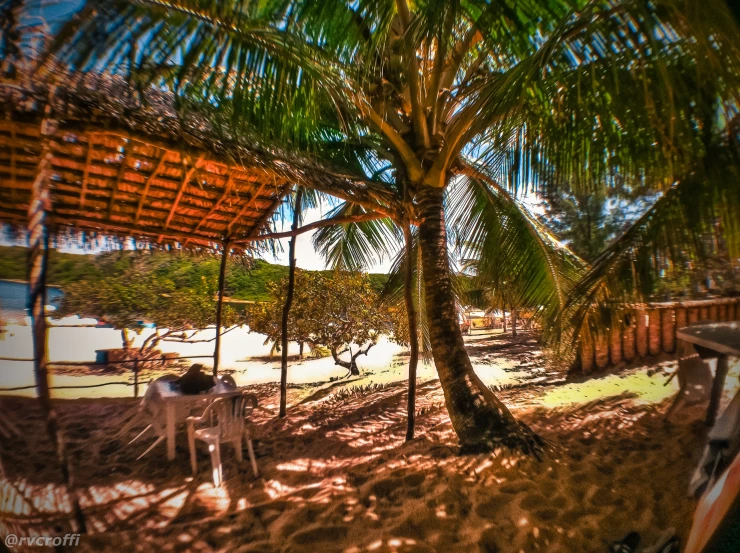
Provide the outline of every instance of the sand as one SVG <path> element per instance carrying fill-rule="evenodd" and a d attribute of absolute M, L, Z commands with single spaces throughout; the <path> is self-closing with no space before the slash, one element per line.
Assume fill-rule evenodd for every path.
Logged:
<path fill-rule="evenodd" d="M 702 450 L 705 432 L 702 406 L 682 410 L 671 425 L 662 416 L 670 403 L 671 387 L 662 386 L 671 362 L 658 366 L 628 368 L 618 374 L 579 383 L 562 383 L 554 379 L 502 390 L 500 395 L 516 414 L 548 441 L 543 461 L 502 452 L 460 456 L 438 381 L 428 380 L 419 385 L 417 439 L 405 443 L 405 382 L 364 385 L 293 386 L 289 391 L 289 418 L 276 420 L 277 388 L 273 383 L 249 386 L 266 409 L 255 413 L 256 444 L 261 477 L 255 479 L 247 461 L 239 465 L 229 447 L 222 448 L 225 484 L 221 489 L 212 488 L 208 455 L 200 448 L 198 476 L 191 479 L 184 431 L 178 434 L 177 460 L 170 464 L 161 445 L 140 461 L 134 461 L 152 439 L 125 446 L 137 431 L 115 438 L 118 429 L 137 404 L 133 399 L 83 399 L 58 401 L 58 409 L 72 455 L 74 473 L 91 533 L 83 537 L 75 551 L 110 551 L 369 552 L 607 552 L 606 544 L 636 530 L 649 545 L 673 530 L 684 539 L 690 527 L 695 502 L 688 497 L 687 484 Z M 20 427 L 21 435 L 1 442 L 5 477 L 0 496 L 0 532 L 64 534 L 67 502 L 35 402 L 25 397 L 0 398 L 0 409 Z M 727 388 L 737 385 L 736 368 Z"/>

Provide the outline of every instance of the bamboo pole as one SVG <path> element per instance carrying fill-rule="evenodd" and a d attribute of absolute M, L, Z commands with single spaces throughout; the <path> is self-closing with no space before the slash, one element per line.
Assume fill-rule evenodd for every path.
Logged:
<path fill-rule="evenodd" d="M 281 325 L 281 372 L 280 395 L 279 417 L 282 418 L 286 416 L 287 412 L 287 382 L 288 360 L 288 331 L 289 315 L 293 299 L 294 292 L 296 264 L 295 251 L 297 238 L 294 234 L 290 241 L 289 248 L 289 277 L 285 303 L 283 310 Z M 293 232 L 297 231 L 300 220 L 303 189 L 299 188 L 296 195 L 292 228 Z"/>
<path fill-rule="evenodd" d="M 622 339 L 623 345 L 623 357 L 625 361 L 630 362 L 636 357 L 635 322 L 635 315 L 633 311 L 629 315 L 629 324 L 623 325 L 623 335 Z"/>
<path fill-rule="evenodd" d="M 41 125 L 42 145 L 41 155 L 28 212 L 29 249 L 28 262 L 29 300 L 31 310 L 34 363 L 34 371 L 39 402 L 46 419 L 47 431 L 52 442 L 72 506 L 73 516 L 73 529 L 79 533 L 86 533 L 85 519 L 77 496 L 64 442 L 50 393 L 48 369 L 48 329 L 45 315 L 46 293 L 46 282 L 49 244 L 48 213 L 51 207 L 50 192 L 50 182 L 52 174 L 52 160 L 51 141 L 56 128 L 56 122 L 46 117 Z"/>
<path fill-rule="evenodd" d="M 643 358 L 647 356 L 649 351 L 648 344 L 647 316 L 645 310 L 638 309 L 636 313 L 636 350 L 639 357 Z"/>
<path fill-rule="evenodd" d="M 226 271 L 229 253 L 229 240 L 224 240 L 219 271 L 218 286 L 218 293 L 216 313 L 216 332 L 213 359 L 213 369 L 212 373 L 214 378 L 218 375 L 220 360 L 221 336 L 222 318 Z"/>
<path fill-rule="evenodd" d="M 673 353 L 675 350 L 676 314 L 676 310 L 672 309 L 662 309 L 660 312 L 660 322 L 662 338 L 662 350 L 667 353 Z"/>
<path fill-rule="evenodd" d="M 648 332 L 649 352 L 651 356 L 656 356 L 660 354 L 661 350 L 661 319 L 659 310 L 655 309 L 650 309 L 648 312 Z"/>

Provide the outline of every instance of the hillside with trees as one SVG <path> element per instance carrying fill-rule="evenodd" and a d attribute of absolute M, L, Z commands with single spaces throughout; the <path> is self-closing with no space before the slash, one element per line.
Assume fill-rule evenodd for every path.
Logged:
<path fill-rule="evenodd" d="M 197 286 L 204 278 L 210 281 L 218 278 L 219 259 L 213 256 L 179 252 L 135 251 L 114 251 L 91 255 L 70 254 L 51 250 L 49 262 L 49 284 L 62 287 L 83 280 L 94 282 L 98 278 L 102 278 L 104 267 L 117 260 L 122 263 L 128 258 L 147 256 L 146 264 L 156 268 L 158 276 L 171 280 L 177 288 L 191 288 Z M 270 300 L 269 283 L 280 281 L 288 275 L 288 267 L 249 257 L 233 257 L 229 262 L 226 279 L 226 296 L 235 299 L 260 302 Z M 25 280 L 27 249 L 20 247 L 0 247 L 0 279 Z M 375 291 L 380 291 L 388 278 L 381 274 L 369 274 L 370 284 Z"/>

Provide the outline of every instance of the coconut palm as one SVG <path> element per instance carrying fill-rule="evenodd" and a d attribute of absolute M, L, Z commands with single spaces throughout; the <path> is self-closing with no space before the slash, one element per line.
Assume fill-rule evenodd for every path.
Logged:
<path fill-rule="evenodd" d="M 710 111 L 727 121 L 738 101 L 738 28 L 721 0 L 560 0 L 509 2 L 501 0 L 358 0 L 268 0 L 263 2 L 198 0 L 90 0 L 78 17 L 61 31 L 54 47 L 58 61 L 75 70 L 104 69 L 128 73 L 144 84 L 168 85 L 177 96 L 181 110 L 198 109 L 232 131 L 322 155 L 319 145 L 329 140 L 365 147 L 392 167 L 391 208 L 381 196 L 357 204 L 417 223 L 432 352 L 453 426 L 465 450 L 488 449 L 501 443 L 530 449 L 532 437 L 473 372 L 457 321 L 449 259 L 444 204 L 457 179 L 464 176 L 491 190 L 498 186 L 518 193 L 530 186 L 545 188 L 554 182 L 569 182 L 579 192 L 612 186 L 617 173 L 623 181 L 665 191 L 705 153 L 700 136 L 702 115 Z M 346 190 L 333 190 L 337 196 L 352 200 Z"/>

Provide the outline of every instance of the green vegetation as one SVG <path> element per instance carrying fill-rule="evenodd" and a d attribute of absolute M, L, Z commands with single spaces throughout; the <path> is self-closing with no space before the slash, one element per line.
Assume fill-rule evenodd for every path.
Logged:
<path fill-rule="evenodd" d="M 48 283 L 65 288 L 71 284 L 83 280 L 94 285 L 97 279 L 101 279 L 103 274 L 101 267 L 118 258 L 122 268 L 130 258 L 146 255 L 160 277 L 165 277 L 172 281 L 177 289 L 196 287 L 204 277 L 209 280 L 217 278 L 220 263 L 218 256 L 196 255 L 186 253 L 117 251 L 91 255 L 83 255 L 62 253 L 52 250 L 50 254 Z M 271 282 L 279 282 L 288 275 L 287 266 L 272 264 L 263 260 L 247 258 L 233 258 L 229 261 L 226 283 L 226 295 L 235 299 L 260 302 L 271 300 L 267 285 Z M 27 249 L 20 247 L 0 247 L 0 279 L 25 280 Z M 373 290 L 378 291 L 382 289 L 388 277 L 381 274 L 372 274 L 368 276 Z"/>
<path fill-rule="evenodd" d="M 378 294 L 373 288 L 367 274 L 341 271 L 336 273 L 297 271 L 293 301 L 288 327 L 290 340 L 311 345 L 312 349 L 323 346 L 329 350 L 336 364 L 345 368 L 353 375 L 359 375 L 356 359 L 361 355 L 366 355 L 383 333 L 398 341 L 406 341 L 403 314 L 380 304 Z M 246 320 L 252 330 L 267 335 L 268 339 L 277 345 L 281 335 L 281 324 L 289 280 L 285 278 L 278 283 L 270 283 L 269 290 L 272 301 L 249 306 L 246 312 Z M 339 358 L 345 353 L 349 353 L 349 361 Z"/>
<path fill-rule="evenodd" d="M 356 194 L 343 184 L 305 183 L 353 203 L 338 208 L 388 216 L 403 228 L 408 256 L 404 299 L 412 321 L 414 301 L 426 304 L 430 343 L 452 424 L 464 451 L 478 452 L 508 445 L 531 451 L 541 443 L 474 374 L 458 325 L 449 246 L 454 243 L 462 260 L 477 256 L 478 277 L 496 286 L 504 282 L 517 286 L 518 305 L 543 305 L 550 342 L 558 345 L 572 328 L 605 328 L 602 308 L 618 301 L 639 300 L 648 295 L 667 264 L 705 257 L 700 239 L 723 231 L 734 260 L 740 255 L 737 92 L 740 88 L 737 24 L 723 0 L 682 1 L 549 0 L 545 2 L 482 1 L 352 2 L 329 0 L 282 0 L 267 2 L 173 0 L 168 2 L 90 2 L 61 30 L 51 55 L 60 68 L 109 68 L 117 75 L 128 73 L 139 86 L 168 87 L 175 96 L 179 116 L 194 110 L 221 133 L 328 162 L 373 181 Z M 576 196 L 613 189 L 618 183 L 630 190 L 642 188 L 661 197 L 588 268 L 570 257 L 517 200 L 526 188 L 546 192 L 566 182 Z M 361 240 L 334 239 L 324 251 L 334 261 L 361 261 L 381 245 L 388 233 L 365 226 Z M 416 299 L 413 293 L 412 241 L 418 245 Z M 419 223 L 414 236 L 408 227 L 411 218 Z"/>
<path fill-rule="evenodd" d="M 156 332 L 144 341 L 140 351 L 152 350 L 161 340 L 191 342 L 199 331 L 216 323 L 216 311 L 217 277 L 202 275 L 194 279 L 192 275 L 202 269 L 196 265 L 182 271 L 180 266 L 181 259 L 163 254 L 153 254 L 149 252 L 117 253 L 102 255 L 94 259 L 94 273 L 88 278 L 64 285 L 64 296 L 58 314 L 64 316 L 77 314 L 105 321 L 121 331 L 123 348 L 132 347 L 133 338 L 129 334 L 129 329 L 139 333 L 143 328 L 140 322 L 152 322 L 156 327 Z M 224 329 L 240 324 L 243 320 L 232 307 L 226 305 L 223 309 L 222 325 Z"/>
<path fill-rule="evenodd" d="M 92 256 L 60 253 L 53 249 L 50 253 L 48 280 L 49 284 L 61 286 L 90 276 L 95 273 L 94 265 Z M 8 247 L 0 246 L 0 279 L 25 281 L 27 277 L 27 261 L 28 249 L 21 247 Z"/>

